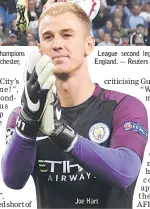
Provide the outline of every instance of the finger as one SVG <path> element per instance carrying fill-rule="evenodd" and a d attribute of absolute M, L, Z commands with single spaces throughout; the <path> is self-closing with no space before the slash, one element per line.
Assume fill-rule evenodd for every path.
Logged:
<path fill-rule="evenodd" d="M 55 97 L 55 92 L 53 92 L 55 86 L 56 89 L 55 85 L 52 85 L 52 86 L 49 90 L 47 94 L 47 97 L 44 110 L 44 112 L 46 107 L 47 109 L 47 106 L 52 105 L 54 105 L 56 96 Z"/>
<path fill-rule="evenodd" d="M 55 83 L 55 78 L 52 74 L 51 76 L 47 77 L 46 81 L 43 83 L 42 88 L 43 89 L 51 89 L 52 87 Z"/>
<path fill-rule="evenodd" d="M 52 60 L 49 56 L 45 55 L 43 55 L 43 57 L 42 55 L 40 59 L 36 64 L 36 72 L 38 76 L 40 75 L 43 70 L 45 70 L 45 67 L 46 69 L 49 64 L 50 70 L 53 70 L 50 68 L 54 67 L 52 65 Z"/>
<path fill-rule="evenodd" d="M 54 118 L 53 107 L 52 105 L 48 105 L 46 109 L 45 110 L 44 114 L 42 118 L 41 129 L 44 134 L 49 135 L 52 133 L 55 127 L 53 116 Z"/>
<path fill-rule="evenodd" d="M 53 82 L 54 78 L 51 78 L 53 74 L 54 65 L 50 62 L 48 64 L 44 69 L 38 76 L 38 81 L 41 87 L 43 88 L 42 86 L 44 85 L 44 89 L 45 88 L 49 89 Z"/>
<path fill-rule="evenodd" d="M 29 80 L 29 78 L 35 67 L 37 62 L 38 62 L 41 56 L 38 52 L 34 51 L 30 53 L 28 62 L 26 62 L 23 76 L 24 78 L 25 83 L 27 80 Z"/>
<path fill-rule="evenodd" d="M 25 66 L 25 70 L 29 72 L 29 74 L 31 74 L 36 65 L 36 64 L 39 60 L 41 56 L 39 52 L 35 51 L 34 51 L 30 53 L 28 62 L 27 62 Z"/>
<path fill-rule="evenodd" d="M 31 75 L 30 74 L 29 81 L 30 85 L 33 85 L 37 82 L 38 78 L 36 73 L 34 69 Z"/>

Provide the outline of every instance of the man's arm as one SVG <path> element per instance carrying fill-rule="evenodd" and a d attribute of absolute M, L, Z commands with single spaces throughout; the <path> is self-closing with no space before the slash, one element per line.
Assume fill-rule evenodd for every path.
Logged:
<path fill-rule="evenodd" d="M 99 179 L 105 181 L 118 188 L 126 188 L 132 184 L 136 179 L 140 170 L 141 166 L 141 161 L 139 157 L 133 150 L 124 147 L 114 148 L 116 149 L 101 146 L 84 138 L 79 138 L 78 141 L 72 151 L 72 156 L 77 160 L 80 165 Z"/>
<path fill-rule="evenodd" d="M 56 130 L 57 136 L 51 138 L 55 144 L 76 159 L 79 164 L 98 178 L 102 179 L 119 188 L 125 188 L 132 184 L 137 177 L 139 173 L 141 166 L 141 162 L 143 158 L 144 151 L 147 141 L 147 130 L 148 126 L 147 119 L 147 114 L 144 105 L 138 100 L 132 97 L 128 96 L 120 103 L 116 109 L 114 114 L 113 127 L 113 131 L 110 146 L 109 148 L 103 147 L 95 143 L 76 134 L 72 131 L 70 131 L 70 128 L 66 126 L 59 126 Z M 130 130 L 125 130 L 125 122 L 130 122 L 134 127 Z M 136 129 L 133 125 L 137 124 Z M 16 164 L 19 159 L 16 158 Z"/>
<path fill-rule="evenodd" d="M 16 122 L 18 116 L 21 108 L 17 108 L 13 110 L 8 119 L 6 128 L 7 134 L 6 132 L 6 136 L 9 131 L 9 135 L 6 137 L 7 147 L 7 148 L 2 158 L 1 165 L 2 163 L 2 176 L 5 184 L 9 187 L 13 189 L 19 189 L 23 188 L 32 172 L 34 167 L 36 156 L 36 143 L 35 139 L 30 139 L 26 138 L 20 134 L 15 130 Z"/>
<path fill-rule="evenodd" d="M 145 146 L 146 146 L 148 136 L 147 134 L 148 126 L 147 117 L 147 113 L 143 104 L 137 99 L 133 97 L 126 96 L 120 103 L 117 107 L 114 113 L 113 127 L 113 131 L 111 137 L 110 147 L 103 147 L 81 136 L 76 135 L 72 141 L 68 140 L 68 142 L 63 136 L 52 140 L 56 144 L 61 148 L 65 145 L 70 144 L 67 149 L 62 148 L 68 151 L 68 153 L 72 155 L 83 168 L 90 172 L 98 178 L 106 181 L 118 188 L 125 188 L 132 184 L 136 179 L 139 173 L 141 166 L 141 162 L 143 158 Z M 131 129 L 127 130 L 125 128 L 126 122 L 129 122 L 129 125 L 132 125 Z"/>
<path fill-rule="evenodd" d="M 42 117 L 47 106 L 45 106 L 47 103 L 47 95 L 49 95 L 50 100 L 50 104 L 51 104 L 53 97 L 54 92 L 53 92 L 55 80 L 53 76 L 53 70 L 54 66 L 51 62 L 51 58 L 45 55 L 41 56 L 37 53 L 32 53 L 30 56 L 30 60 L 27 62 L 25 70 L 25 85 L 22 97 L 22 106 L 16 115 L 14 111 L 9 118 L 7 128 L 9 128 L 9 135 L 11 132 L 11 136 L 6 136 L 11 138 L 8 145 L 4 155 L 2 159 L 2 174 L 5 184 L 9 187 L 15 189 L 19 189 L 24 186 L 33 170 L 35 162 L 36 148 L 36 138 L 38 131 L 41 126 L 42 122 Z M 53 108 L 48 108 L 48 110 L 51 109 L 51 121 L 50 128 L 54 127 L 53 116 Z M 46 129 L 45 125 L 42 125 L 42 131 Z"/>

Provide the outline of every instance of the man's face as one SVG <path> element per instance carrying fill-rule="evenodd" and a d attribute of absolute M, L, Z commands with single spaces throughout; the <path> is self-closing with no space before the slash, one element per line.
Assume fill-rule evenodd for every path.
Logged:
<path fill-rule="evenodd" d="M 139 15 L 140 11 L 140 8 L 137 4 L 135 7 L 134 5 L 133 12 L 134 15 Z"/>
<path fill-rule="evenodd" d="M 119 4 L 121 5 L 117 5 L 116 8 L 117 8 L 121 11 L 123 11 L 123 5 Z"/>
<path fill-rule="evenodd" d="M 129 38 L 122 38 L 122 43 L 123 41 L 122 45 L 127 46 L 129 45 Z"/>
<path fill-rule="evenodd" d="M 105 34 L 104 39 L 104 40 L 106 43 L 111 41 L 111 37 L 110 34 Z"/>
<path fill-rule="evenodd" d="M 150 4 L 148 2 L 145 7 L 145 11 L 149 13 L 150 13 Z"/>
<path fill-rule="evenodd" d="M 114 24 L 118 26 L 122 25 L 121 24 L 121 18 L 114 18 Z"/>
<path fill-rule="evenodd" d="M 105 34 L 103 29 L 99 29 L 98 32 L 98 34 L 99 38 L 103 38 Z"/>
<path fill-rule="evenodd" d="M 140 26 L 138 28 L 137 26 L 136 32 L 139 34 L 144 34 L 144 27 Z"/>
<path fill-rule="evenodd" d="M 113 28 L 112 27 L 112 25 L 111 21 L 107 21 L 106 23 L 106 27 L 109 29 Z"/>
<path fill-rule="evenodd" d="M 114 37 L 112 38 L 116 38 L 119 39 L 120 37 L 120 32 L 118 31 L 114 31 L 112 35 Z"/>
<path fill-rule="evenodd" d="M 33 34 L 29 33 L 28 32 L 26 39 L 28 40 L 26 41 L 30 41 L 34 39 Z"/>
<path fill-rule="evenodd" d="M 48 16 L 48 15 L 43 18 L 40 23 L 39 30 L 40 45 L 39 46 L 41 54 L 45 54 L 51 57 L 54 65 L 55 65 L 55 69 L 54 73 L 56 74 L 69 73 L 80 68 L 89 52 L 88 43 L 87 39 L 90 37 L 85 35 L 85 29 L 82 22 L 76 17 L 76 15 L 69 12 L 53 17 L 54 16 Z"/>
<path fill-rule="evenodd" d="M 8 39 L 11 44 L 15 44 L 17 41 L 16 37 L 14 36 L 10 36 Z"/>
<path fill-rule="evenodd" d="M 34 10 L 36 6 L 36 0 L 31 0 L 30 2 L 29 0 L 28 9 L 30 10 Z"/>
<path fill-rule="evenodd" d="M 122 17 L 122 11 L 118 8 L 116 8 L 115 13 L 115 17 Z"/>

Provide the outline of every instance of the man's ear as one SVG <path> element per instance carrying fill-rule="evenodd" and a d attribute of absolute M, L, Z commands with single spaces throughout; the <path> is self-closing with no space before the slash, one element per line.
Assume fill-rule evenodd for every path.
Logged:
<path fill-rule="evenodd" d="M 40 46 L 40 43 L 37 44 L 39 51 L 39 52 L 42 56 L 43 55 L 42 50 Z"/>
<path fill-rule="evenodd" d="M 88 36 L 87 38 L 86 36 L 85 47 L 85 56 L 86 56 L 90 55 L 94 48 L 95 44 L 95 40 L 93 36 Z"/>

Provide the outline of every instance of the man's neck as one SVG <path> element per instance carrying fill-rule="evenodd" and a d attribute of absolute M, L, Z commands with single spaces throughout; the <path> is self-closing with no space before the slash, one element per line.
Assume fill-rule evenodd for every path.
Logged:
<path fill-rule="evenodd" d="M 83 73 L 69 77 L 66 81 L 56 78 L 56 83 L 57 93 L 62 107 L 71 107 L 76 106 L 83 103 L 84 102 L 90 97 L 91 97 L 93 93 L 95 88 L 95 84 L 93 83 L 92 82 L 88 74 Z"/>

